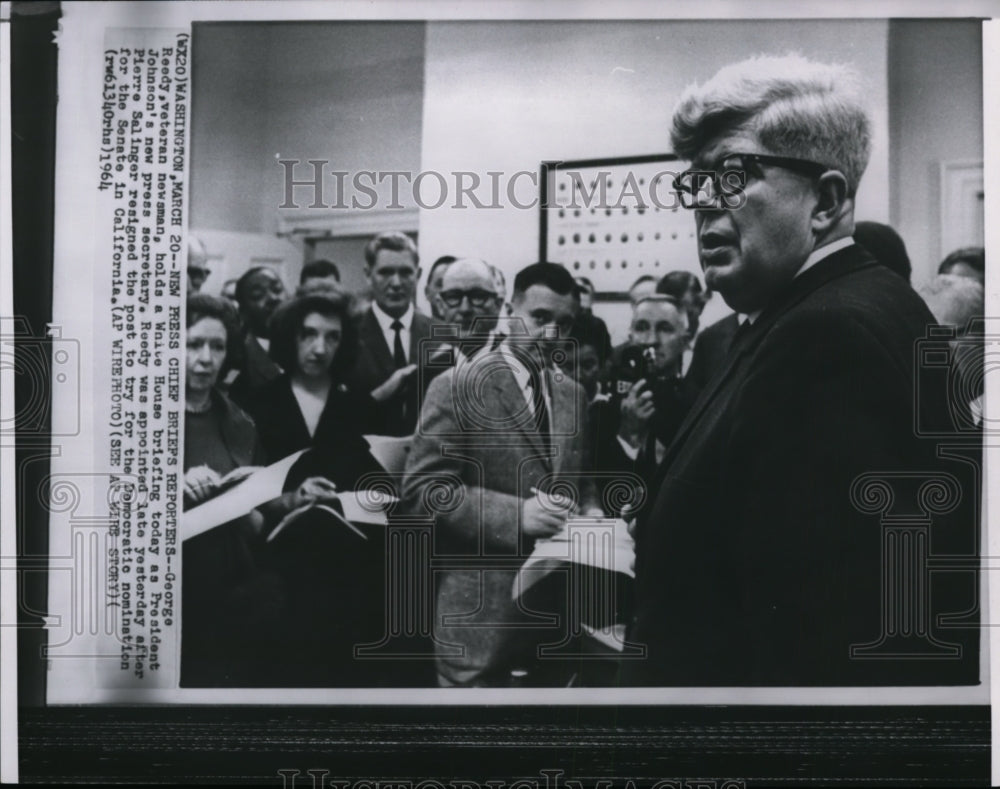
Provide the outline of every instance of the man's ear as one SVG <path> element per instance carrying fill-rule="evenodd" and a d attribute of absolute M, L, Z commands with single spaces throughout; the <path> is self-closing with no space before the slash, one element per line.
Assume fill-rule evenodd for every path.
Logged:
<path fill-rule="evenodd" d="M 812 227 L 821 236 L 832 227 L 836 225 L 845 214 L 850 211 L 854 201 L 848 196 L 848 189 L 846 177 L 839 170 L 831 170 L 824 173 L 819 179 L 816 187 L 818 198 L 812 214 Z"/>

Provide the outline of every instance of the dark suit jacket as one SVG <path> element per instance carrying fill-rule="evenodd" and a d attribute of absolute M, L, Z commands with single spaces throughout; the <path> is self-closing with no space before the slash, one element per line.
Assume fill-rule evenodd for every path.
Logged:
<path fill-rule="evenodd" d="M 723 365 L 739 325 L 737 315 L 734 313 L 714 323 L 698 334 L 693 349 L 691 362 L 684 379 L 694 391 L 701 391 Z"/>
<path fill-rule="evenodd" d="M 545 446 L 508 364 L 498 351 L 487 352 L 447 370 L 431 382 L 406 469 L 403 506 L 409 513 L 433 518 L 436 554 L 473 558 L 472 570 L 458 566 L 439 573 L 433 629 L 438 648 L 438 672 L 450 683 L 460 685 L 503 684 L 518 660 L 524 658 L 526 632 L 538 641 L 559 641 L 559 632 L 541 627 L 517 607 L 511 596 L 517 569 L 533 550 L 534 540 L 521 529 L 521 503 L 532 496 L 532 489 L 576 487 L 582 504 L 596 504 L 591 483 L 583 474 L 587 467 L 586 397 L 582 388 L 567 376 L 552 375 L 552 446 Z M 527 622 L 536 626 L 530 630 L 517 625 Z"/>
<path fill-rule="evenodd" d="M 955 466 L 935 457 L 935 442 L 915 436 L 914 404 L 928 421 L 942 422 L 943 398 L 925 388 L 915 392 L 915 342 L 934 321 L 928 309 L 905 282 L 854 246 L 833 254 L 799 276 L 758 319 L 699 398 L 664 458 L 654 502 L 637 528 L 637 600 L 629 639 L 648 646 L 647 660 L 625 662 L 623 681 L 630 684 L 685 685 L 799 685 L 954 684 L 977 681 L 976 628 L 941 630 L 932 615 L 959 610 L 931 589 L 929 620 L 933 638 L 963 646 L 962 659 L 851 659 L 851 646 L 879 641 L 882 633 L 883 526 L 851 486 L 860 475 L 878 473 L 941 475 Z M 936 515 L 930 532 L 935 553 L 963 528 L 974 545 L 973 526 Z M 918 511 L 915 492 L 894 478 L 894 513 Z"/>
<path fill-rule="evenodd" d="M 347 382 L 353 390 L 360 393 L 369 393 L 387 380 L 395 370 L 392 350 L 388 345 L 372 309 L 370 307 L 358 320 L 359 350 L 357 363 Z M 373 423 L 366 426 L 366 432 L 382 435 L 408 435 L 414 432 L 421 401 L 427 385 L 419 368 L 394 397 L 377 405 L 377 415 Z M 414 311 L 410 332 L 409 361 L 421 365 L 421 341 L 431 338 L 431 318 Z"/>
<path fill-rule="evenodd" d="M 282 371 L 280 367 L 269 355 L 252 334 L 246 333 L 242 345 L 242 361 L 239 374 L 232 384 L 228 392 L 230 399 L 244 407 L 249 401 L 254 391 L 263 384 L 276 378 L 281 375 Z"/>

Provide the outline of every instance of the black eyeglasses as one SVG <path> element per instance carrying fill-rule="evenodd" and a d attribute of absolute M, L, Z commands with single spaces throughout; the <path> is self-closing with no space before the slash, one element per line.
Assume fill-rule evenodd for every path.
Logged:
<path fill-rule="evenodd" d="M 756 177 L 763 176 L 758 164 L 777 166 L 812 177 L 817 177 L 830 170 L 828 166 L 807 160 L 787 157 L 748 153 L 733 153 L 725 156 L 710 169 L 693 168 L 683 172 L 674 179 L 673 186 L 683 206 L 689 209 L 732 209 L 741 207 L 744 201 L 743 191 L 747 183 L 747 174 L 751 173 Z"/>
<path fill-rule="evenodd" d="M 463 299 L 468 298 L 470 305 L 474 307 L 482 307 L 497 298 L 495 292 L 479 289 L 474 289 L 470 290 L 452 290 L 442 291 L 438 294 L 442 301 L 448 306 L 453 308 L 461 305 Z"/>

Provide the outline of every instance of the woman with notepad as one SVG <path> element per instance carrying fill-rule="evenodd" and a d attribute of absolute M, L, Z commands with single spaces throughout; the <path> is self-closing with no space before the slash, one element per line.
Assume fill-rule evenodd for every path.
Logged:
<path fill-rule="evenodd" d="M 272 674 L 283 647 L 274 635 L 281 622 L 287 602 L 284 579 L 271 567 L 264 536 L 292 510 L 336 494 L 333 485 L 324 478 L 309 475 L 264 504 L 247 503 L 237 516 L 220 518 L 214 526 L 183 540 L 182 686 L 235 686 L 262 683 Z M 184 478 L 185 519 L 181 523 L 182 536 L 196 517 L 194 510 L 209 501 L 211 507 L 226 496 L 241 498 L 245 480 L 266 461 L 253 420 L 217 388 L 222 372 L 237 359 L 240 332 L 236 312 L 224 299 L 193 293 L 187 301 Z"/>
<path fill-rule="evenodd" d="M 267 545 L 268 565 L 283 579 L 287 598 L 280 637 L 289 645 L 269 683 L 278 686 L 358 686 L 389 683 L 384 662 L 354 660 L 354 645 L 380 641 L 384 617 L 384 528 L 349 522 L 337 497 L 331 496 L 294 511 L 270 533 Z M 353 367 L 358 345 L 346 298 L 339 294 L 311 292 L 284 303 L 271 318 L 269 353 L 285 372 L 249 395 L 246 406 L 255 420 L 267 463 L 275 463 L 301 450 L 307 450 L 290 468 L 285 489 L 294 489 L 303 479 L 322 478 L 332 490 L 346 493 L 388 477 L 372 455 L 362 433 L 375 404 L 368 393 L 356 394 L 344 384 L 344 374 Z"/>

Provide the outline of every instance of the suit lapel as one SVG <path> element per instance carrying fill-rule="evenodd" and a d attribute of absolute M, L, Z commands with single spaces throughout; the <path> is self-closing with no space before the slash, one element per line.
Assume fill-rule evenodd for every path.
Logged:
<path fill-rule="evenodd" d="M 381 328 L 371 308 L 365 314 L 362 326 L 362 339 L 374 364 L 385 379 L 393 373 L 394 367 L 393 357 Z"/>
<path fill-rule="evenodd" d="M 782 296 L 770 307 L 763 311 L 734 351 L 728 354 L 722 367 L 699 396 L 664 456 L 661 472 L 667 468 L 708 406 L 745 356 L 754 350 L 776 320 L 808 295 L 830 280 L 875 263 L 859 246 L 855 245 L 832 254 L 792 281 Z"/>
<path fill-rule="evenodd" d="M 554 471 L 561 471 L 570 446 L 574 440 L 581 420 L 587 418 L 586 414 L 578 414 L 575 389 L 566 378 L 564 373 L 550 373 L 550 379 L 552 383 L 551 390 L 552 412 L 550 416 L 550 423 L 552 427 L 552 444 L 556 451 L 552 463 Z M 562 380 L 558 382 L 554 379 L 560 376 Z"/>
<path fill-rule="evenodd" d="M 292 434 L 289 439 L 294 438 L 294 444 L 298 445 L 307 446 L 313 443 L 297 400 L 292 390 L 292 385 L 290 376 L 286 376 L 282 379 L 276 411 L 288 414 L 288 420 L 285 424 L 287 428 Z"/>
<path fill-rule="evenodd" d="M 551 450 L 545 446 L 536 428 L 536 423 L 526 402 L 523 392 L 517 382 L 507 360 L 501 352 L 494 352 L 491 359 L 484 357 L 476 359 L 476 364 L 486 363 L 491 365 L 498 361 L 502 364 L 504 370 L 492 376 L 494 389 L 499 402 L 506 415 L 510 417 L 510 424 L 528 437 L 539 452 L 544 454 L 546 464 L 551 465 Z"/>
<path fill-rule="evenodd" d="M 666 468 L 675 455 L 678 448 L 683 446 L 693 426 L 697 423 L 708 404 L 714 400 L 718 391 L 736 367 L 739 362 L 750 350 L 755 343 L 755 338 L 747 337 L 734 352 L 727 355 L 721 368 L 701 392 L 664 455 L 662 468 Z M 755 331 L 758 327 L 754 326 L 751 330 Z"/>
<path fill-rule="evenodd" d="M 421 364 L 420 355 L 420 344 L 422 340 L 430 336 L 430 328 L 424 315 L 415 311 L 414 312 L 410 328 L 409 359 L 410 363 Z"/>

